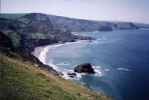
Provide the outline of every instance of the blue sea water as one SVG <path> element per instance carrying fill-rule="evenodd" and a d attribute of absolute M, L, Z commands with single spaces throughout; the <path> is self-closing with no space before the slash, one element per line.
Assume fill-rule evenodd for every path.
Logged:
<path fill-rule="evenodd" d="M 100 72 L 100 75 L 83 75 L 78 79 L 74 79 L 74 81 L 79 82 L 83 84 L 93 90 L 102 92 L 109 96 L 113 97 L 113 100 L 149 100 L 149 30 L 116 30 L 118 31 L 106 32 L 83 32 L 78 34 L 80 34 L 95 37 L 96 39 L 97 40 L 89 41 L 85 41 L 77 43 L 72 43 L 61 46 L 58 47 L 52 50 L 51 49 L 48 51 L 47 60 L 47 64 L 52 62 L 52 63 L 56 65 L 61 69 L 69 70 L 73 70 L 73 69 L 75 65 L 84 63 L 88 62 L 94 65 L 95 69 Z"/>

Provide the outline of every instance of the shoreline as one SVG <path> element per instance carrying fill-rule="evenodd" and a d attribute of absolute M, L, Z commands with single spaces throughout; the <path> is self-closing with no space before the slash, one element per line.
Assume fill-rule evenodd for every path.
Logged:
<path fill-rule="evenodd" d="M 56 65 L 51 62 L 52 63 L 47 62 L 46 58 L 47 60 L 47 54 L 49 50 L 55 49 L 62 46 L 67 45 L 73 44 L 76 43 L 86 42 L 90 42 L 90 40 L 77 40 L 79 41 L 72 42 L 58 43 L 53 44 L 44 46 L 40 46 L 36 47 L 32 53 L 32 55 L 33 55 L 39 59 L 43 64 L 48 65 L 53 68 L 53 69 L 59 73 L 61 73 L 63 74 L 59 76 L 65 79 L 70 79 L 72 78 L 68 76 L 67 73 L 72 72 L 73 74 L 73 70 L 67 70 L 67 72 L 65 68 L 62 73 L 62 70 L 59 69 L 57 65 Z M 76 77 L 78 78 L 82 77 L 80 76 L 85 74 L 81 73 L 83 74 L 79 73 L 76 73 Z"/>

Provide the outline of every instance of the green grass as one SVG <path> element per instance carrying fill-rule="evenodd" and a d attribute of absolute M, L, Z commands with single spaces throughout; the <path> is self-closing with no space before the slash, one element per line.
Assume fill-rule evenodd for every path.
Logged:
<path fill-rule="evenodd" d="M 2 54 L 0 54 L 0 100 L 109 100 L 109 98 L 103 95 L 98 93 L 92 92 L 86 88 L 82 86 L 76 84 L 72 82 L 53 75 L 48 73 L 47 71 L 39 69 L 38 67 L 39 66 L 28 61 L 24 61 L 20 59 L 16 58 L 12 58 Z"/>

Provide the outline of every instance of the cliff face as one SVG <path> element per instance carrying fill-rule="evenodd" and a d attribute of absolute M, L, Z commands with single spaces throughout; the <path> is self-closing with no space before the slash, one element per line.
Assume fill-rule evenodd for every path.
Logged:
<path fill-rule="evenodd" d="M 28 14 L 21 17 L 16 20 L 20 22 L 27 24 L 26 25 L 23 31 L 23 32 L 27 33 L 28 32 L 32 33 L 36 33 L 36 32 L 45 34 L 49 32 L 53 31 L 53 25 L 52 25 L 50 20 L 49 19 L 47 15 L 38 13 L 31 13 L 33 14 Z"/>
<path fill-rule="evenodd" d="M 2 35 L 2 32 L 5 36 L 9 37 L 9 38 L 12 42 L 14 47 L 18 48 L 22 48 L 22 49 L 27 51 L 31 51 L 37 46 L 46 45 L 54 43 L 63 42 L 71 42 L 76 40 L 77 39 L 92 39 L 88 37 L 75 36 L 77 35 L 75 35 L 71 34 L 71 32 L 67 30 L 57 29 L 54 26 L 51 22 L 48 15 L 37 13 L 30 13 L 32 14 L 27 14 L 16 19 L 12 19 L 0 18 L 0 30 Z"/>
<path fill-rule="evenodd" d="M 0 47 L 8 48 L 12 48 L 12 43 L 9 38 L 0 32 Z"/>

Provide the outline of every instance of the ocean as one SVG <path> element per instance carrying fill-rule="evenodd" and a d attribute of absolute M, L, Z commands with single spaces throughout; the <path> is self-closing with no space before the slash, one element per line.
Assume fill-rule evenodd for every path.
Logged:
<path fill-rule="evenodd" d="M 95 40 L 90 41 L 84 40 L 80 41 L 71 43 L 59 44 L 36 48 L 34 52 L 34 55 L 38 57 L 43 63 L 51 65 L 57 70 L 61 72 L 63 72 L 64 76 L 63 75 L 64 78 L 73 80 L 75 82 L 82 84 L 95 91 L 99 91 L 113 98 L 113 100 L 149 100 L 149 30 L 142 29 L 138 30 L 118 30 L 106 32 L 81 32 L 77 34 L 95 37 L 97 39 Z M 71 72 L 72 72 L 75 66 L 84 63 L 91 63 L 95 69 L 96 73 L 95 75 L 79 74 L 74 78 L 72 78 L 68 77 L 66 73 Z"/>

